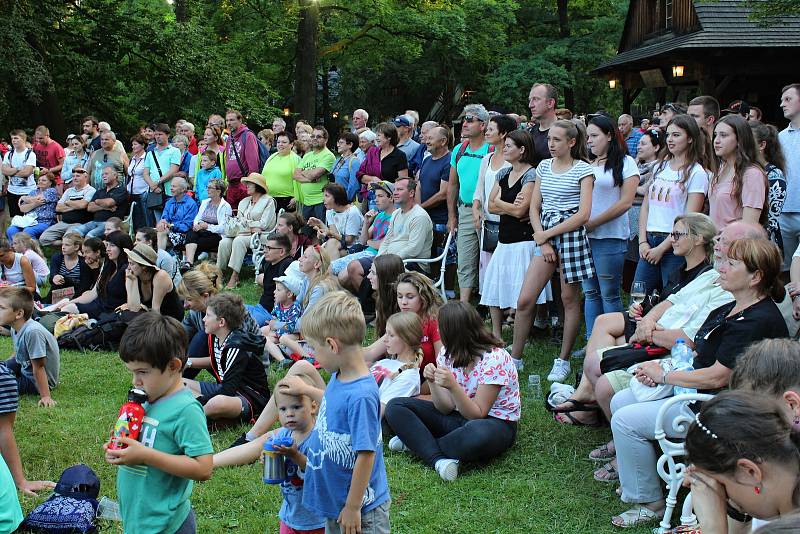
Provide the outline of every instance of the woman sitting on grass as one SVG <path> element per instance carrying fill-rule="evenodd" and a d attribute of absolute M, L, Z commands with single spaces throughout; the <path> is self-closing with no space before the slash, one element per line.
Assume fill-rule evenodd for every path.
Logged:
<path fill-rule="evenodd" d="M 184 306 L 172 281 L 169 274 L 156 266 L 157 254 L 151 247 L 143 244 L 137 244 L 136 246 L 125 251 L 129 260 L 125 281 L 127 294 L 127 302 L 118 308 L 123 309 L 136 313 L 149 310 L 156 311 L 163 315 L 172 317 L 179 321 L 184 318 Z"/>
<path fill-rule="evenodd" d="M 370 371 L 378 384 L 379 388 L 381 411 L 381 417 L 383 417 L 387 403 L 393 399 L 416 396 L 420 391 L 420 380 L 418 370 L 422 361 L 422 350 L 420 346 L 420 340 L 422 336 L 422 324 L 418 314 L 411 312 L 400 312 L 390 317 L 386 325 L 386 332 L 382 339 L 389 357 L 377 361 L 370 367 Z"/>
<path fill-rule="evenodd" d="M 458 476 L 459 461 L 487 461 L 500 455 L 513 445 L 521 412 L 521 402 L 516 368 L 510 356 L 503 348 L 503 341 L 494 337 L 486 328 L 476 310 L 466 302 L 451 301 L 439 310 L 439 326 L 444 347 L 437 357 L 436 364 L 428 364 L 424 370 L 424 375 L 430 386 L 432 401 L 415 398 L 395 398 L 388 403 L 385 413 L 386 420 L 396 435 L 389 441 L 389 448 L 394 451 L 409 451 L 419 456 L 426 465 L 435 469 L 444 481 L 452 481 Z"/>
<path fill-rule="evenodd" d="M 84 258 L 79 254 L 84 243 L 84 238 L 78 234 L 68 233 L 62 238 L 61 251 L 53 254 L 51 261 L 49 282 L 51 291 L 42 301 L 47 302 L 52 302 L 53 291 L 70 289 L 64 293 L 64 297 L 71 296 L 79 296 L 91 287 L 96 279 L 97 273 L 89 268 Z"/>
<path fill-rule="evenodd" d="M 318 245 L 315 245 L 306 249 L 299 261 L 299 270 L 305 277 L 307 281 L 302 295 L 297 295 L 302 304 L 303 314 L 307 313 L 322 296 L 329 291 L 339 289 L 338 280 L 329 273 L 330 258 L 325 250 Z M 295 328 L 295 333 L 285 334 L 280 337 L 280 344 L 285 346 L 292 354 L 296 354 L 307 359 L 313 360 L 313 355 L 309 354 L 298 341 L 302 320 L 302 316 L 297 321 Z"/>
<path fill-rule="evenodd" d="M 112 313 L 128 300 L 125 285 L 125 274 L 128 267 L 128 260 L 125 250 L 134 247 L 129 236 L 122 232 L 115 232 L 106 237 L 106 248 L 107 258 L 95 286 L 78 297 L 71 300 L 60 307 L 60 311 L 71 313 L 87 313 L 90 318 L 97 319 L 104 313 Z"/>

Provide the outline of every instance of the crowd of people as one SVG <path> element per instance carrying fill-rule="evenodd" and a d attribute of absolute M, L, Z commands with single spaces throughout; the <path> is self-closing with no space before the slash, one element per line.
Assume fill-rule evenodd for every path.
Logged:
<path fill-rule="evenodd" d="M 189 502 L 192 481 L 211 478 L 213 469 L 254 462 L 269 439 L 291 437 L 293 446 L 274 445 L 294 474 L 282 484 L 281 532 L 389 532 L 389 490 L 383 459 L 383 434 L 391 451 L 415 455 L 445 481 L 454 481 L 465 463 L 485 463 L 515 446 L 522 409 L 520 378 L 530 331 L 551 328 L 558 348 L 547 379 L 553 384 L 545 405 L 558 425 L 610 426 L 612 439 L 589 452 L 596 481 L 619 484 L 618 496 L 631 507 L 610 520 L 624 529 L 659 520 L 665 505 L 654 446 L 656 416 L 667 399 L 684 391 L 714 394 L 712 402 L 672 406 L 668 419 L 694 409 L 696 422 L 684 433 L 691 467 L 687 476 L 704 533 L 728 532 L 726 518 L 790 521 L 797 505 L 800 346 L 796 340 L 800 314 L 800 83 L 784 87 L 779 102 L 789 126 L 782 130 L 744 114 L 742 104 L 723 110 L 711 95 L 667 105 L 638 129 L 633 116 L 600 112 L 580 117 L 558 107 L 558 89 L 539 82 L 529 92 L 530 117 L 488 111 L 482 104 L 466 104 L 458 118 L 458 142 L 448 125 L 421 121 L 413 109 L 371 128 L 366 110 L 353 111 L 351 125 L 333 138 L 323 126 L 276 117 L 271 128 L 252 132 L 236 109 L 210 116 L 202 133 L 185 120 L 147 125 L 129 140 L 130 153 L 108 125 L 87 116 L 63 148 L 42 125 L 30 141 L 22 128 L 10 132 L 11 146 L 1 145 L 6 236 L 0 239 L 0 322 L 10 328 L 15 355 L 0 366 L 0 451 L 17 489 L 32 494 L 52 483 L 26 480 L 12 431 L 20 393 L 38 395 L 40 406 L 53 406 L 61 362 L 54 324 L 77 317 L 125 323 L 118 353 L 148 399 L 144 430 L 166 437 L 143 441 L 120 438 L 125 447 L 105 447 L 105 460 L 119 467 L 117 486 L 125 532 L 196 532 L 196 518 Z M 214 454 L 208 432 L 235 423 L 249 426 L 230 447 Z M 263 294 L 247 304 L 235 290 L 249 276 L 248 263 Z M 676 368 L 669 354 L 675 346 L 691 351 L 690 365 Z M 267 381 L 270 365 L 287 369 L 271 391 Z M 577 387 L 569 385 L 574 358 L 584 359 Z M 363 347 L 369 324 L 374 328 L 374 343 Z M 506 326 L 514 329 L 510 346 L 502 340 Z M 7 521 L 21 521 L 18 502 Z M 9 503 L 17 501 L 14 491 L 0 494 Z M 684 437 L 670 425 L 667 436 Z M 319 368 L 332 372 L 327 385 Z M 634 302 L 623 310 L 623 293 Z"/>

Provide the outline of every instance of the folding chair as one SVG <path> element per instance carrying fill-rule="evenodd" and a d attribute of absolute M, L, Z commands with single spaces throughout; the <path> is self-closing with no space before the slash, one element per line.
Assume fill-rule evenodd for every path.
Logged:
<path fill-rule="evenodd" d="M 404 266 L 410 263 L 425 264 L 432 264 L 437 262 L 441 262 L 439 277 L 434 283 L 434 287 L 438 289 L 444 302 L 446 302 L 447 298 L 445 286 L 445 276 L 446 264 L 445 260 L 452 240 L 454 236 L 454 232 L 450 232 L 448 235 L 443 247 L 443 252 L 438 256 L 433 258 L 417 259 L 409 259 L 403 260 Z"/>
<path fill-rule="evenodd" d="M 128 216 L 123 220 L 123 224 L 127 224 L 129 228 L 128 232 L 131 238 L 134 239 L 135 231 L 133 224 L 133 213 L 136 205 L 136 201 L 130 201 L 130 208 Z"/>
<path fill-rule="evenodd" d="M 688 430 L 689 425 L 694 421 L 694 415 L 688 409 L 671 421 L 665 421 L 666 412 L 678 403 L 687 406 L 692 401 L 706 401 L 712 399 L 712 395 L 695 393 L 679 395 L 671 398 L 661 406 L 656 418 L 655 427 L 655 436 L 664 454 L 657 460 L 657 471 L 660 477 L 666 482 L 667 493 L 665 512 L 658 528 L 652 531 L 660 533 L 668 531 L 671 527 L 671 520 L 673 512 L 677 504 L 677 495 L 682 485 L 685 471 L 687 466 L 683 461 L 677 459 L 686 455 L 685 445 L 682 439 L 678 441 L 671 441 L 666 437 L 665 426 L 669 425 L 677 432 L 684 435 Z M 697 523 L 696 517 L 692 511 L 691 498 L 691 492 L 684 501 L 679 524 L 688 525 L 693 525 Z"/>

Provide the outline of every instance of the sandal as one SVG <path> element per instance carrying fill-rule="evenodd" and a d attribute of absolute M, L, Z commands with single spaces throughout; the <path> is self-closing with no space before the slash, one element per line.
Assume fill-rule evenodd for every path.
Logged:
<path fill-rule="evenodd" d="M 573 399 L 568 399 L 560 404 L 568 404 L 571 406 L 567 408 L 556 408 L 547 402 L 546 407 L 548 410 L 554 413 L 566 413 L 580 411 L 592 412 L 595 411 L 600 411 L 599 405 L 595 402 L 590 402 L 586 403 Z"/>
<path fill-rule="evenodd" d="M 553 415 L 553 419 L 558 423 L 564 425 L 569 425 L 579 427 L 584 426 L 582 427 L 596 428 L 602 426 L 602 423 L 599 419 L 593 423 L 585 423 L 581 421 L 576 418 L 569 412 L 554 412 Z M 559 416 L 566 417 L 567 421 L 559 419 Z"/>
<path fill-rule="evenodd" d="M 589 453 L 588 458 L 593 461 L 603 462 L 607 462 L 616 458 L 616 452 L 614 448 L 613 452 L 607 443 L 596 448 Z"/>
<path fill-rule="evenodd" d="M 660 514 L 643 506 L 636 508 L 632 508 L 617 516 L 612 517 L 612 524 L 617 527 L 622 528 L 632 528 L 648 524 L 658 520 Z"/>
<path fill-rule="evenodd" d="M 601 482 L 608 483 L 615 483 L 619 481 L 619 474 L 617 468 L 613 466 L 610 462 L 608 462 L 598 469 L 594 471 L 593 476 L 594 480 Z"/>

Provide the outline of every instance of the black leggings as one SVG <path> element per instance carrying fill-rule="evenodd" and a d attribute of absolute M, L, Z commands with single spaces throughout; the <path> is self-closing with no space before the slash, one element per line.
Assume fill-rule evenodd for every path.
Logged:
<path fill-rule="evenodd" d="M 391 400 L 386 406 L 385 418 L 391 428 L 403 443 L 429 466 L 434 467 L 436 461 L 445 458 L 467 461 L 487 461 L 500 455 L 513 445 L 517 431 L 517 422 L 488 417 L 483 419 L 469 420 L 456 411 L 443 415 L 431 401 L 399 397 Z"/>

